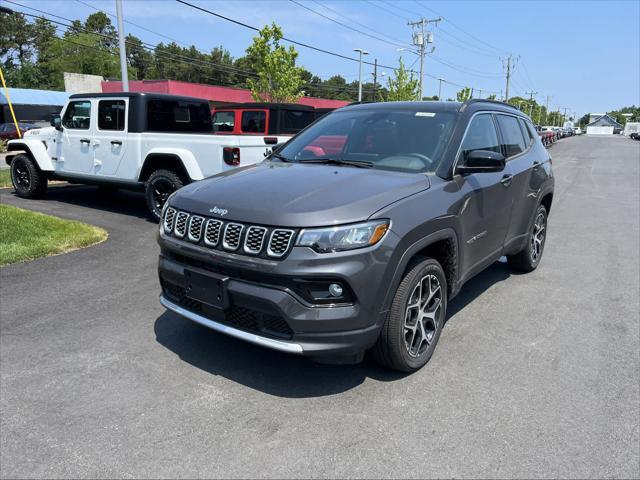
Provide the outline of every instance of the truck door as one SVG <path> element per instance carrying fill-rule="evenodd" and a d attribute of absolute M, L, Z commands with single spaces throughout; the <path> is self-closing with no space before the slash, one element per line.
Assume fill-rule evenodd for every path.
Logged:
<path fill-rule="evenodd" d="M 69 101 L 62 118 L 62 124 L 63 130 L 58 137 L 57 141 L 60 154 L 58 158 L 59 171 L 72 174 L 88 174 L 92 172 L 94 156 L 93 135 L 95 120 L 91 100 L 87 99 Z"/>
<path fill-rule="evenodd" d="M 95 146 L 94 168 L 93 173 L 99 175 L 112 176 L 116 174 L 123 158 L 126 154 L 127 148 L 128 114 L 128 99 L 124 98 L 111 98 L 107 99 L 98 99 L 97 104 L 97 129 L 95 130 L 93 142 Z"/>

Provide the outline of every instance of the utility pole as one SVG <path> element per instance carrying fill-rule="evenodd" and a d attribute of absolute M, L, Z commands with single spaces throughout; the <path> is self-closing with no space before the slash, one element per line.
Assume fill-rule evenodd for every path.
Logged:
<path fill-rule="evenodd" d="M 362 102 L 362 59 L 363 55 L 368 55 L 368 52 L 362 49 L 358 48 L 352 50 L 359 53 L 359 79 L 358 84 L 359 82 L 358 93 L 358 102 Z"/>
<path fill-rule="evenodd" d="M 421 18 L 420 20 L 412 22 L 408 22 L 409 27 L 410 26 L 417 31 L 413 34 L 413 44 L 418 47 L 418 54 L 420 58 L 420 74 L 419 89 L 420 101 L 424 96 L 424 91 L 423 87 L 424 81 L 424 59 L 426 52 L 426 45 L 433 42 L 433 35 L 428 32 L 425 37 L 425 27 L 432 23 L 436 24 L 442 20 L 442 16 L 435 19 L 429 19 Z M 432 48 L 431 52 L 433 52 Z"/>
<path fill-rule="evenodd" d="M 377 100 L 377 59 L 378 58 L 374 59 L 374 64 L 373 83 L 373 101 L 376 102 Z"/>
<path fill-rule="evenodd" d="M 438 96 L 438 100 L 441 101 L 442 101 L 441 92 L 442 86 L 442 82 L 445 80 L 442 78 L 438 78 L 439 83 Z"/>
<path fill-rule="evenodd" d="M 123 17 L 122 0 L 116 0 L 117 21 L 118 27 L 119 49 L 120 64 L 121 68 L 122 88 L 123 92 L 128 92 L 129 90 L 127 67 L 125 39 L 123 23 Z"/>
<path fill-rule="evenodd" d="M 548 113 L 549 103 L 551 96 L 546 96 L 545 113 L 545 123 L 547 123 L 547 117 Z"/>
<path fill-rule="evenodd" d="M 482 94 L 483 90 L 481 89 L 479 89 L 479 98 L 482 99 Z"/>
<path fill-rule="evenodd" d="M 511 75 L 512 70 L 514 66 L 514 60 L 512 54 L 509 54 L 506 60 L 505 72 L 506 74 L 506 80 L 505 97 L 504 102 L 508 103 L 509 97 L 509 91 Z M 505 61 L 503 58 L 503 66 Z"/>

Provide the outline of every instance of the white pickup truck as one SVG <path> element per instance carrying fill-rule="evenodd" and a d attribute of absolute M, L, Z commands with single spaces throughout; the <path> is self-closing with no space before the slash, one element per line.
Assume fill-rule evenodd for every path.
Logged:
<path fill-rule="evenodd" d="M 234 168 L 259 162 L 270 153 L 274 144 L 288 141 L 289 136 L 276 136 L 256 143 L 255 138 L 243 136 L 222 136 L 213 134 L 210 107 L 206 100 L 158 94 L 132 93 L 111 93 L 107 94 L 73 94 L 59 116 L 54 116 L 49 127 L 26 132 L 23 139 L 9 141 L 7 162 L 11 167 L 12 182 L 18 196 L 30 198 L 44 195 L 48 180 L 66 180 L 74 183 L 95 184 L 107 189 L 123 188 L 144 190 L 148 207 L 154 219 L 159 219 L 163 204 L 171 193 L 186 184 Z"/>

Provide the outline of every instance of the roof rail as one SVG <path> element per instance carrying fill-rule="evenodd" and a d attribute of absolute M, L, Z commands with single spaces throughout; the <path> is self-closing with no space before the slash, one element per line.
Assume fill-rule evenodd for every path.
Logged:
<path fill-rule="evenodd" d="M 471 104 L 484 102 L 485 103 L 489 103 L 496 104 L 513 108 L 519 111 L 521 111 L 516 107 L 508 103 L 502 101 L 487 99 L 476 98 L 472 98 L 467 100 L 463 103 L 468 105 Z"/>

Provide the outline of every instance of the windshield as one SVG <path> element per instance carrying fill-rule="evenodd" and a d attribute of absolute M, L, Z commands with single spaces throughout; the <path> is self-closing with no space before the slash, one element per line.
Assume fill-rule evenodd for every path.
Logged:
<path fill-rule="evenodd" d="M 323 161 L 363 162 L 374 168 L 407 172 L 434 172 L 438 166 L 454 125 L 456 114 L 452 112 L 438 112 L 384 109 L 385 110 L 353 110 L 339 111 L 329 114 L 287 143 L 277 152 L 284 160 L 301 162 L 310 161 L 316 163 Z"/>

